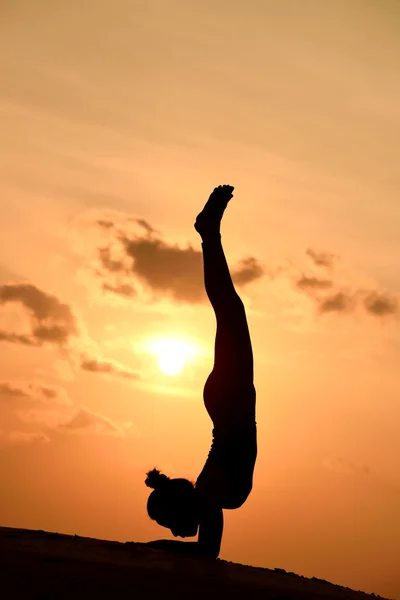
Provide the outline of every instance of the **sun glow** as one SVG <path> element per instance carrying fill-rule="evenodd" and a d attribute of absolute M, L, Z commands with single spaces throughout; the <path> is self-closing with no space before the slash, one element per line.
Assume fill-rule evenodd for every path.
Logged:
<path fill-rule="evenodd" d="M 182 371 L 189 359 L 193 357 L 197 352 L 194 346 L 181 338 L 166 337 L 151 340 L 148 344 L 148 349 L 157 359 L 158 367 L 164 374 L 172 376 L 176 375 Z"/>

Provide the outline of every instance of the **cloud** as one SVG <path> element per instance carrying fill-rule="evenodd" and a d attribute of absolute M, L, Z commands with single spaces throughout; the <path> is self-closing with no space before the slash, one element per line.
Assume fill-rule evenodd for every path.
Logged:
<path fill-rule="evenodd" d="M 382 317 L 395 316 L 399 314 L 399 303 L 397 298 L 385 292 L 373 291 L 367 291 L 355 288 L 353 289 L 341 289 L 337 285 L 337 289 L 328 294 L 321 294 L 315 293 L 313 298 L 317 306 L 317 310 L 321 314 L 331 313 L 346 314 L 354 310 L 359 306 L 365 310 L 367 314 L 373 317 Z M 323 280 L 314 286 L 297 286 L 304 291 L 310 291 L 310 297 L 312 297 L 312 292 L 320 292 L 324 289 Z M 334 287 L 333 282 L 330 287 L 327 284 L 325 288 Z M 309 280 L 314 279 L 310 276 Z"/>
<path fill-rule="evenodd" d="M 114 424 L 111 420 L 104 416 L 93 412 L 85 408 L 80 408 L 57 428 L 60 430 L 72 433 L 83 433 L 87 432 L 92 433 L 108 435 L 115 435 L 119 436 L 124 434 L 124 429 Z"/>
<path fill-rule="evenodd" d="M 316 290 L 323 290 L 332 287 L 333 283 L 331 280 L 319 278 L 315 276 L 307 276 L 303 274 L 298 280 L 296 280 L 295 284 L 299 289 L 312 292 Z"/>
<path fill-rule="evenodd" d="M 93 434 L 119 436 L 123 437 L 133 430 L 132 423 L 126 422 L 120 425 L 116 424 L 110 419 L 85 407 L 80 407 L 72 410 L 65 411 L 47 410 L 20 410 L 15 412 L 18 418 L 24 422 L 32 424 L 33 423 L 46 427 L 50 431 L 57 433 L 68 434 L 83 434 L 88 433 Z"/>
<path fill-rule="evenodd" d="M 112 221 L 104 219 L 98 219 L 97 222 L 97 224 L 101 227 L 105 229 L 110 229 L 114 227 L 114 223 Z"/>
<path fill-rule="evenodd" d="M 371 314 L 377 316 L 384 316 L 397 314 L 399 311 L 399 304 L 397 298 L 393 296 L 388 294 L 387 292 L 371 291 L 366 294 L 364 298 L 364 306 L 367 311 Z"/>
<path fill-rule="evenodd" d="M 399 303 L 397 298 L 385 292 L 360 290 L 356 288 L 352 290 L 339 289 L 327 295 L 320 295 L 315 298 L 317 305 L 318 312 L 321 314 L 326 313 L 348 313 L 354 310 L 357 306 L 361 306 L 371 317 L 386 317 L 399 315 Z"/>
<path fill-rule="evenodd" d="M 204 289 L 202 269 L 202 257 L 201 252 L 194 249 L 190 246 L 181 249 L 178 245 L 169 244 L 159 239 L 130 239 L 123 236 L 122 241 L 126 254 L 132 261 L 131 271 L 149 289 L 156 295 L 171 295 L 175 300 L 190 303 L 202 303 L 206 298 Z"/>
<path fill-rule="evenodd" d="M 71 401 L 67 393 L 63 388 L 52 386 L 45 384 L 36 384 L 36 388 L 44 399 L 48 400 L 49 402 L 58 404 L 67 405 L 71 404 Z"/>
<path fill-rule="evenodd" d="M 113 285 L 109 283 L 105 282 L 102 285 L 103 290 L 111 292 L 115 294 L 123 297 L 130 298 L 136 295 L 136 289 L 131 285 L 126 283 L 122 283 Z"/>
<path fill-rule="evenodd" d="M 17 399 L 26 399 L 49 404 L 66 405 L 70 405 L 71 401 L 66 392 L 63 388 L 52 386 L 39 382 L 28 382 L 6 381 L 0 381 L 0 398 Z"/>
<path fill-rule="evenodd" d="M 150 225 L 146 220 L 139 218 L 137 219 L 133 219 L 133 221 L 137 223 L 140 226 L 149 234 L 158 234 L 159 232 Z"/>
<path fill-rule="evenodd" d="M 306 294 L 316 305 L 319 314 L 333 313 L 340 314 L 347 314 L 359 307 L 365 310 L 370 317 L 382 317 L 395 316 L 399 314 L 399 301 L 396 296 L 385 291 L 361 289 L 353 285 L 345 286 L 335 282 L 332 278 L 324 278 L 311 274 L 302 274 L 300 278 L 294 278 L 294 284 L 298 291 Z M 309 248 L 305 251 L 316 266 L 320 266 L 331 269 L 335 255 L 330 253 L 317 252 Z"/>
<path fill-rule="evenodd" d="M 0 305 L 9 302 L 19 302 L 26 310 L 31 320 L 31 334 L 22 334 L 0 331 L 0 340 L 32 346 L 40 346 L 45 343 L 55 344 L 64 348 L 71 336 L 80 336 L 82 342 L 82 327 L 78 327 L 77 321 L 69 305 L 62 302 L 54 296 L 39 290 L 36 286 L 29 284 L 8 284 L 0 286 Z M 52 401 L 61 404 L 66 404 L 70 403 L 65 391 L 35 382 L 28 383 L 0 382 L 0 394 L 7 396 L 22 397 L 44 401 Z M 69 353 L 70 358 L 77 360 L 81 369 L 89 372 L 106 374 L 131 379 L 140 379 L 140 373 L 116 361 L 88 356 L 80 356 L 79 351 L 74 354 Z M 129 296 L 133 292 L 130 283 L 115 287 L 112 291 L 121 295 Z M 116 268 L 111 258 L 104 261 L 112 270 Z M 105 252 L 103 256 L 109 256 Z"/>
<path fill-rule="evenodd" d="M 151 291 L 154 297 L 167 296 L 172 297 L 175 301 L 195 304 L 207 301 L 203 280 L 203 263 L 202 252 L 189 245 L 184 247 L 165 241 L 155 229 L 145 220 L 127 217 L 120 214 L 116 219 L 98 219 L 97 223 L 103 230 L 107 230 L 108 243 L 98 248 L 98 263 L 97 274 L 102 280 L 102 289 L 123 298 L 131 298 L 137 296 L 143 287 Z M 314 267 L 314 272 L 306 273 L 293 278 L 293 269 L 286 267 L 268 271 L 255 257 L 244 258 L 231 268 L 232 278 L 236 286 L 244 286 L 266 275 L 272 280 L 278 276 L 292 278 L 297 291 L 307 295 L 316 307 L 318 314 L 347 314 L 359 308 L 363 309 L 369 316 L 381 318 L 399 314 L 399 301 L 394 295 L 378 290 L 364 290 L 353 285 L 345 285 L 332 276 L 332 271 L 338 256 L 331 252 L 321 251 L 308 247 L 305 252 Z M 132 232 L 128 227 L 131 222 L 140 228 L 139 233 Z M 320 276 L 315 268 L 328 270 L 330 276 Z"/>
<path fill-rule="evenodd" d="M 39 424 L 49 429 L 55 429 L 58 427 L 68 419 L 71 412 L 67 412 L 59 410 L 49 409 L 40 410 L 34 409 L 30 409 L 26 410 L 19 410 L 15 411 L 16 416 L 23 422 L 33 424 L 31 423 Z"/>
<path fill-rule="evenodd" d="M 111 236 L 107 244 L 98 248 L 96 274 L 103 279 L 102 286 L 104 290 L 126 298 L 134 297 L 143 287 L 151 291 L 154 297 L 167 296 L 172 297 L 175 301 L 196 304 L 207 300 L 204 288 L 202 252 L 189 245 L 185 247 L 165 241 L 155 229 L 144 219 L 126 218 L 122 225 L 110 220 L 97 220 L 98 225 L 109 232 Z M 243 286 L 264 276 L 264 269 L 253 256 L 242 260 L 232 270 L 232 276 L 237 286 Z M 133 223 L 140 228 L 139 232 L 134 233 L 129 230 L 129 223 Z"/>
<path fill-rule="evenodd" d="M 50 438 L 45 434 L 41 432 L 31 432 L 14 431 L 4 434 L 4 438 L 8 441 L 14 444 L 19 444 L 23 445 L 35 443 L 46 443 L 50 441 Z"/>
<path fill-rule="evenodd" d="M 6 342 L 25 345 L 30 346 L 37 346 L 39 345 L 38 341 L 34 339 L 28 335 L 23 334 L 19 334 L 12 332 L 7 332 L 3 330 L 0 330 L 0 341 L 4 341 Z"/>
<path fill-rule="evenodd" d="M 370 475 L 370 467 L 364 464 L 355 463 L 345 458 L 341 457 L 328 457 L 323 461 L 323 465 L 330 470 L 335 471 L 340 473 L 351 474 L 359 474 L 367 476 Z"/>
<path fill-rule="evenodd" d="M 323 298 L 318 299 L 318 309 L 320 313 L 326 313 L 331 312 L 342 313 L 349 312 L 354 306 L 355 298 L 352 296 L 342 291 L 339 291 Z"/>
<path fill-rule="evenodd" d="M 264 269 L 258 261 L 253 257 L 248 257 L 250 258 L 243 259 L 239 262 L 239 266 L 233 269 L 232 274 L 232 279 L 235 284 L 239 286 L 247 284 L 262 277 L 265 273 Z"/>
<path fill-rule="evenodd" d="M 333 267 L 334 262 L 337 257 L 332 253 L 317 251 L 311 248 L 306 249 L 306 253 L 312 261 L 315 266 L 330 269 Z"/>
<path fill-rule="evenodd" d="M 61 302 L 55 295 L 44 292 L 32 284 L 11 283 L 0 285 L 0 304 L 13 303 L 19 303 L 24 307 L 30 317 L 31 325 L 31 331 L 29 335 L 3 331 L 0 332 L 0 340 L 34 346 L 38 346 L 47 343 L 59 345 L 64 345 L 69 341 L 70 337 L 78 334 L 78 328 L 76 319 L 69 305 Z"/>
<path fill-rule="evenodd" d="M 86 371 L 93 373 L 107 374 L 135 380 L 141 379 L 141 375 L 140 373 L 125 366 L 118 362 L 107 359 L 102 359 L 90 357 L 83 357 L 81 363 L 81 368 Z"/>
<path fill-rule="evenodd" d="M 48 319 L 53 319 L 62 321 L 69 324 L 72 329 L 75 325 L 73 316 L 69 306 L 60 302 L 55 296 L 45 293 L 33 285 L 29 284 L 4 284 L 0 286 L 0 303 L 13 302 L 21 302 L 32 314 L 36 318 L 39 323 Z"/>
<path fill-rule="evenodd" d="M 111 255 L 111 249 L 107 247 L 103 247 L 98 249 L 98 253 L 101 264 L 104 269 L 109 272 L 113 273 L 117 273 L 122 272 L 127 270 L 124 264 L 123 260 L 113 259 Z"/>
<path fill-rule="evenodd" d="M 0 396 L 10 398 L 19 398 L 30 397 L 26 390 L 20 385 L 22 384 L 17 384 L 13 382 L 7 381 L 0 381 Z"/>

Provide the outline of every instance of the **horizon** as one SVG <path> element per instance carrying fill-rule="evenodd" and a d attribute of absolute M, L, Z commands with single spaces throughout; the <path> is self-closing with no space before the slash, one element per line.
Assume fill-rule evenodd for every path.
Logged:
<path fill-rule="evenodd" d="M 181 0 L 104 0 L 58 6 L 38 0 L 34 8 L 18 1 L 3 9 L 0 25 L 2 61 L 0 76 L 1 237 L 0 276 L 0 459 L 3 465 L 2 526 L 46 530 L 114 540 L 143 542 L 173 535 L 147 518 L 145 473 L 155 466 L 171 477 L 197 478 L 210 450 L 212 425 L 202 402 L 203 386 L 213 364 L 215 317 L 204 293 L 200 239 L 192 224 L 215 185 L 232 184 L 235 189 L 222 223 L 222 238 L 230 269 L 246 308 L 254 352 L 257 399 L 258 451 L 253 491 L 241 509 L 224 512 L 225 526 L 220 559 L 262 567 L 281 566 L 289 571 L 389 597 L 400 596 L 398 557 L 400 553 L 400 462 L 398 365 L 400 356 L 399 189 L 400 113 L 400 5 L 390 0 L 340 0 L 322 5 L 318 0 L 206 1 L 193 7 Z"/>

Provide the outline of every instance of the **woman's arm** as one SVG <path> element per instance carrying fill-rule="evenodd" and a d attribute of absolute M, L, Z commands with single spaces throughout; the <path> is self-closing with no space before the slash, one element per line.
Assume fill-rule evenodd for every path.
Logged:
<path fill-rule="evenodd" d="M 159 540 L 148 542 L 147 545 L 154 548 L 161 549 L 174 554 L 203 558 L 210 558 L 215 559 L 219 556 L 223 530 L 223 510 L 220 508 L 212 510 L 203 513 L 200 522 L 198 540 L 197 542 L 185 542 L 174 540 Z"/>
<path fill-rule="evenodd" d="M 219 556 L 223 531 L 223 512 L 222 508 L 227 486 L 226 473 L 215 461 L 208 459 L 196 483 L 196 489 L 199 505 L 199 528 L 198 543 L 203 550 L 215 558 Z"/>
<path fill-rule="evenodd" d="M 202 550 L 212 557 L 217 558 L 220 552 L 223 530 L 223 513 L 222 508 L 216 508 L 203 515 L 199 527 L 198 543 Z"/>

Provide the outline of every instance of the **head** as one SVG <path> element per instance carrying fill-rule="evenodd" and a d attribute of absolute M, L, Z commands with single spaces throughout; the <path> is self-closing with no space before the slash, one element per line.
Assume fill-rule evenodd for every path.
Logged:
<path fill-rule="evenodd" d="M 169 528 L 174 536 L 187 537 L 191 537 L 196 535 L 198 527 L 198 522 L 196 506 L 196 498 L 195 489 L 193 483 L 186 479 L 180 478 L 171 479 L 157 469 L 153 469 L 147 473 L 145 484 L 154 490 L 149 496 L 147 504 L 147 510 L 150 518 L 154 520 L 160 525 Z"/>

